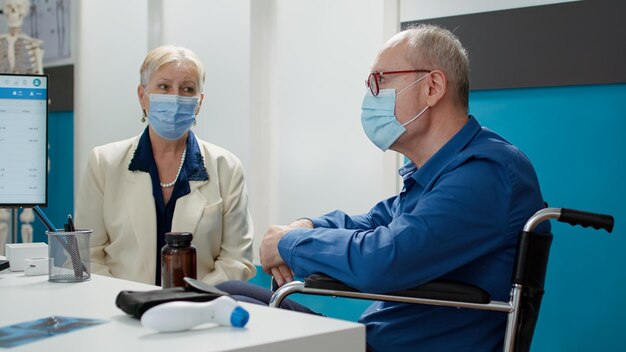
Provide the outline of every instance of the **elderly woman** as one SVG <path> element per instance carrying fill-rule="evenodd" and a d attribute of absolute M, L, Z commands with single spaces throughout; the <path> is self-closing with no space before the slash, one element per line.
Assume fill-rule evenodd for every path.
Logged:
<path fill-rule="evenodd" d="M 233 279 L 246 280 L 255 275 L 255 268 L 252 263 L 252 222 L 247 206 L 247 196 L 242 164 L 233 154 L 224 149 L 198 139 L 190 129 L 194 124 L 203 99 L 204 68 L 195 54 L 182 47 L 164 46 L 149 51 L 140 69 L 141 79 L 137 92 L 143 115 L 140 121 L 149 123 L 140 136 L 94 148 L 90 155 L 87 168 L 78 192 L 76 208 L 76 226 L 93 230 L 91 245 L 91 264 L 93 273 L 141 282 L 160 285 L 161 277 L 160 249 L 165 245 L 164 234 L 168 232 L 192 232 L 193 244 L 197 249 L 197 275 L 200 280 L 213 284 Z"/>

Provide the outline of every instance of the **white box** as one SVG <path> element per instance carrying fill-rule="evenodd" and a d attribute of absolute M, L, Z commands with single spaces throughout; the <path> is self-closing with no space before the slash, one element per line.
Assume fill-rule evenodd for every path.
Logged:
<path fill-rule="evenodd" d="M 23 243 L 5 244 L 5 254 L 10 263 L 10 271 L 23 271 L 26 266 L 26 263 L 25 259 L 34 258 L 48 257 L 48 244 L 41 242 L 36 243 Z"/>

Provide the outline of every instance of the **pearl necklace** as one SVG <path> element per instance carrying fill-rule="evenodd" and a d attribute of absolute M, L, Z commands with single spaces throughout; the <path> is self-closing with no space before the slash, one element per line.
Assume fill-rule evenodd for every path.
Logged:
<path fill-rule="evenodd" d="M 186 155 L 186 148 L 185 148 L 182 154 L 181 159 L 180 165 L 179 165 L 175 179 L 171 182 L 167 183 L 160 182 L 160 186 L 163 188 L 168 188 L 173 187 L 178 179 L 184 163 Z"/>

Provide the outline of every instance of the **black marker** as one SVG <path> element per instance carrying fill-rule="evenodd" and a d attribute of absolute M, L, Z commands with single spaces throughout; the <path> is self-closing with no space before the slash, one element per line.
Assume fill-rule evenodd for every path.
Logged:
<path fill-rule="evenodd" d="M 68 218 L 67 222 L 68 232 L 74 232 L 75 230 L 75 229 L 72 218 L 71 214 L 68 214 Z"/>

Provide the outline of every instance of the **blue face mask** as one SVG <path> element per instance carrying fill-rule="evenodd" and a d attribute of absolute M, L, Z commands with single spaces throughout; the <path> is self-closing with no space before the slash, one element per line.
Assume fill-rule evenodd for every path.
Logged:
<path fill-rule="evenodd" d="M 406 126 L 421 116 L 430 106 L 427 106 L 409 121 L 403 124 L 399 123 L 395 115 L 395 110 L 396 96 L 411 86 L 424 79 L 427 74 L 401 90 L 396 94 L 394 89 L 384 89 L 380 90 L 378 96 L 373 96 L 368 88 L 362 104 L 361 122 L 364 130 L 369 139 L 379 148 L 385 152 L 406 130 Z"/>
<path fill-rule="evenodd" d="M 149 94 L 150 102 L 150 108 L 148 112 L 148 121 L 153 130 L 161 137 L 168 140 L 179 140 L 185 133 L 189 131 L 195 119 L 195 112 L 198 102 L 198 97 L 186 97 L 168 94 Z"/>

